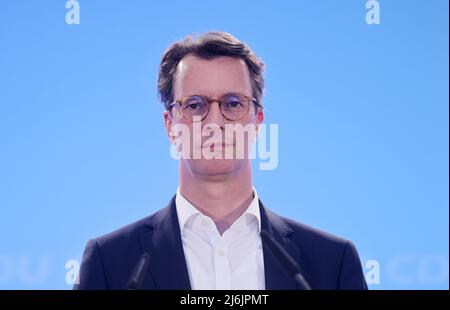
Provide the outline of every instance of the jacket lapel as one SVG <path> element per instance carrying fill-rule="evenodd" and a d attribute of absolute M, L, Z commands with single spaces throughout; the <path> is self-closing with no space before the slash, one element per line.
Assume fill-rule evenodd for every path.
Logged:
<path fill-rule="evenodd" d="M 143 289 L 148 289 L 189 290 L 191 289 L 189 276 L 185 259 L 175 204 L 175 197 L 173 197 L 168 206 L 158 212 L 145 223 L 147 228 L 141 235 L 141 244 L 144 252 L 150 253 L 149 274 L 145 279 L 143 285 Z M 260 200 L 259 202 L 261 217 L 261 228 L 269 232 L 286 250 L 300 265 L 300 253 L 298 248 L 290 241 L 288 236 L 293 232 L 284 220 L 264 207 Z M 297 289 L 297 284 L 293 277 L 287 273 L 267 247 L 263 240 L 263 250 L 265 281 L 265 286 L 266 290 L 293 290 Z"/>
<path fill-rule="evenodd" d="M 259 200 L 261 217 L 261 229 L 265 230 L 275 238 L 280 244 L 293 258 L 300 266 L 300 254 L 299 250 L 292 241 L 290 241 L 288 236 L 293 232 L 284 220 L 264 207 L 260 200 Z M 275 256 L 271 252 L 263 240 L 262 242 L 263 248 L 265 283 L 266 290 L 293 290 L 298 289 L 296 281 L 294 279 L 293 275 L 288 274 Z"/>
<path fill-rule="evenodd" d="M 187 290 L 191 289 L 188 271 L 184 254 L 181 237 L 175 205 L 175 197 L 173 197 L 169 205 L 157 213 L 145 223 L 148 228 L 145 232 L 141 234 L 141 243 L 144 250 L 150 254 L 149 269 L 149 274 L 146 278 L 143 284 L 144 289 L 153 287 L 157 289 L 180 290 Z"/>

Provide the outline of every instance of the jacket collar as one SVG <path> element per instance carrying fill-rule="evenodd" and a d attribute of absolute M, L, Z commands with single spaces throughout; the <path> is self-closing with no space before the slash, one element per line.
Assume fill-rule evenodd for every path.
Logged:
<path fill-rule="evenodd" d="M 260 200 L 260 202 L 262 229 L 268 232 L 287 252 L 298 264 L 300 267 L 301 263 L 301 259 L 300 252 L 297 246 L 288 237 L 294 232 L 285 220 L 268 209 L 264 207 Z M 293 290 L 298 289 L 296 282 L 293 275 L 288 274 L 277 258 L 271 253 L 264 240 L 262 240 L 264 261 L 265 285 L 266 290 Z"/>
<path fill-rule="evenodd" d="M 190 290 L 191 288 L 186 262 L 182 245 L 180 230 L 176 213 L 175 202 L 175 197 L 173 197 L 168 206 L 159 211 L 145 223 L 148 229 L 141 234 L 141 244 L 144 250 L 150 254 L 149 269 L 151 277 L 147 277 L 143 285 L 144 288 L 151 286 L 149 281 L 153 280 L 156 289 L 181 290 Z"/>
<path fill-rule="evenodd" d="M 191 290 L 188 270 L 182 244 L 179 224 L 176 211 L 175 195 L 166 207 L 157 212 L 145 222 L 146 228 L 141 235 L 141 243 L 143 250 L 150 254 L 149 272 L 151 276 L 146 277 L 143 286 L 144 289 L 154 287 L 157 289 L 180 290 Z M 289 238 L 293 231 L 286 222 L 285 220 L 264 207 L 260 200 L 259 202 L 261 218 L 261 229 L 265 230 L 277 240 L 296 261 L 300 262 L 300 253 L 297 247 Z M 263 240 L 264 274 L 265 272 L 265 290 L 296 289 L 296 283 L 293 277 L 287 273 L 277 260 L 268 249 Z"/>

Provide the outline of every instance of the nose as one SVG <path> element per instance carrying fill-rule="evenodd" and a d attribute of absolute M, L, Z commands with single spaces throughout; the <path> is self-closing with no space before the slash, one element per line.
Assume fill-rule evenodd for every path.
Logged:
<path fill-rule="evenodd" d="M 225 121 L 226 121 L 220 109 L 219 102 L 215 101 L 211 103 L 209 112 L 205 120 L 204 119 L 205 124 L 209 124 L 213 123 L 217 124 L 220 128 L 224 128 Z"/>

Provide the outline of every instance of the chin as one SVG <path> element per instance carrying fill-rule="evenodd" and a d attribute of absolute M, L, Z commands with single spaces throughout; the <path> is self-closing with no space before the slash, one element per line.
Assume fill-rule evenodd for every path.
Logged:
<path fill-rule="evenodd" d="M 216 178 L 220 178 L 234 173 L 240 170 L 243 164 L 243 160 L 227 159 L 208 159 L 210 160 L 203 159 L 198 160 L 192 160 L 188 162 L 191 172 L 195 175 L 200 175 L 205 177 Z"/>

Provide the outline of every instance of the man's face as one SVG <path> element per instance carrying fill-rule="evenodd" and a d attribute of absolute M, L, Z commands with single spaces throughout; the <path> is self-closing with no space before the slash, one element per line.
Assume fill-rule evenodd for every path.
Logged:
<path fill-rule="evenodd" d="M 238 141 L 245 151 L 244 158 L 237 156 L 236 148 L 238 144 L 236 140 L 237 135 L 228 140 L 225 131 L 227 126 L 236 125 L 248 126 L 257 129 L 257 125 L 263 121 L 263 113 L 261 109 L 255 113 L 255 105 L 251 101 L 249 111 L 243 117 L 236 121 L 227 120 L 223 115 L 219 107 L 219 103 L 216 101 L 211 104 L 209 112 L 205 119 L 196 124 L 184 117 L 178 104 L 173 108 L 172 113 L 165 112 L 164 116 L 167 133 L 173 143 L 173 130 L 178 124 L 189 128 L 190 134 L 190 158 L 180 158 L 180 164 L 185 166 L 192 174 L 202 176 L 214 178 L 220 178 L 238 171 L 249 160 L 247 151 L 250 140 L 247 135 L 243 141 Z M 218 98 L 231 93 L 253 97 L 250 78 L 247 66 L 243 60 L 229 57 L 219 57 L 207 60 L 191 55 L 187 55 L 179 63 L 175 74 L 174 93 L 175 100 L 194 95 L 199 95 L 211 98 Z M 221 158 L 204 158 L 205 151 L 221 152 Z M 214 147 L 210 144 L 212 135 L 216 137 L 217 132 L 221 132 L 222 141 L 215 140 Z M 233 158 L 225 157 L 225 151 L 231 147 L 233 153 Z M 194 150 L 200 151 L 201 157 L 195 157 Z M 206 130 L 208 127 L 215 128 L 215 132 Z M 204 135 L 209 131 L 210 135 Z"/>

